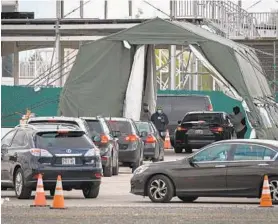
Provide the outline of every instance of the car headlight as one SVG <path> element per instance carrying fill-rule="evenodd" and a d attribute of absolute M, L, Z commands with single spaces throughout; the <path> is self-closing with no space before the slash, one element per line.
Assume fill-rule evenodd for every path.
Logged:
<path fill-rule="evenodd" d="M 147 167 L 149 166 L 143 165 L 139 167 L 133 172 L 133 175 L 137 175 L 142 173 L 149 168 Z"/>

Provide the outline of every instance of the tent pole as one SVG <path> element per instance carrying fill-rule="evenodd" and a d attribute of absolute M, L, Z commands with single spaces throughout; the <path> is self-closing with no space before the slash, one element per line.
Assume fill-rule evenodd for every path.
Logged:
<path fill-rule="evenodd" d="M 274 81 L 273 79 L 274 83 L 274 94 L 276 94 L 276 88 L 277 84 L 276 79 L 276 43 L 274 40 L 273 44 L 273 48 L 274 52 L 273 57 L 273 65 L 274 77 Z"/>
<path fill-rule="evenodd" d="M 170 72 L 169 77 L 170 82 L 168 87 L 170 88 L 168 89 L 175 90 L 176 86 L 175 74 L 176 72 L 176 45 L 171 45 L 169 50 L 170 64 L 170 70 L 169 68 Z"/>
<path fill-rule="evenodd" d="M 129 18 L 132 18 L 132 0 L 130 0 L 128 1 L 129 11 Z"/>
<path fill-rule="evenodd" d="M 108 15 L 108 0 L 105 0 L 104 5 L 104 19 L 107 19 Z"/>

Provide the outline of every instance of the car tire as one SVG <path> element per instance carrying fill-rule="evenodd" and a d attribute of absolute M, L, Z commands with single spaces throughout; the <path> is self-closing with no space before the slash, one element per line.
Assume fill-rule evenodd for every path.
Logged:
<path fill-rule="evenodd" d="M 113 173 L 112 159 L 111 157 L 109 165 L 104 167 L 103 168 L 103 176 L 106 177 L 111 177 Z"/>
<path fill-rule="evenodd" d="M 170 179 L 167 177 L 163 175 L 154 175 L 149 181 L 147 187 L 147 194 L 152 202 L 157 203 L 166 203 L 170 202 L 174 195 L 174 187 Z M 159 191 L 156 190 L 160 189 L 159 190 Z"/>
<path fill-rule="evenodd" d="M 198 199 L 198 197 L 182 197 L 178 196 L 179 199 L 186 203 L 191 203 Z"/>
<path fill-rule="evenodd" d="M 49 190 L 50 192 L 50 196 L 52 196 L 52 198 L 55 194 L 55 189 L 51 189 Z"/>
<path fill-rule="evenodd" d="M 158 158 L 154 158 L 153 157 L 152 162 L 159 162 L 161 160 Z"/>
<path fill-rule="evenodd" d="M 117 157 L 116 162 L 116 166 L 114 167 L 113 168 L 112 174 L 114 175 L 118 175 L 119 171 L 119 162 Z"/>
<path fill-rule="evenodd" d="M 192 148 L 187 147 L 185 150 L 186 153 L 192 153 L 193 152 Z"/>
<path fill-rule="evenodd" d="M 7 189 L 7 187 L 2 187 L 1 185 L 1 191 L 6 191 Z"/>
<path fill-rule="evenodd" d="M 272 198 L 272 203 L 274 204 L 278 204 L 278 176 L 273 177 L 269 178 L 270 190 Z"/>
<path fill-rule="evenodd" d="M 175 147 L 174 150 L 175 153 L 182 153 L 183 149 L 184 148 L 179 147 Z"/>
<path fill-rule="evenodd" d="M 96 187 L 93 185 L 89 186 L 88 186 L 82 189 L 84 197 L 87 198 L 97 198 L 99 194 L 100 187 L 98 187 L 100 186 Z"/>
<path fill-rule="evenodd" d="M 15 193 L 17 198 L 20 199 L 28 199 L 30 198 L 32 193 L 32 189 L 26 187 L 24 175 L 23 171 L 20 167 L 18 170 L 17 168 L 15 175 L 14 174 L 14 179 Z"/>

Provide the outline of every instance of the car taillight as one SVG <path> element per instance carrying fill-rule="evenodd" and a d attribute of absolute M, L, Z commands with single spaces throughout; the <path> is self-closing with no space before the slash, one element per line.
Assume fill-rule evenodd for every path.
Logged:
<path fill-rule="evenodd" d="M 108 143 L 109 141 L 109 137 L 105 135 L 101 135 L 101 143 L 104 144 Z"/>
<path fill-rule="evenodd" d="M 179 127 L 181 126 L 177 127 L 177 130 L 180 131 L 187 131 L 187 129 L 183 127 Z"/>
<path fill-rule="evenodd" d="M 213 107 L 212 104 L 209 104 L 208 106 L 208 110 L 211 111 L 213 111 Z"/>
<path fill-rule="evenodd" d="M 213 132 L 223 132 L 223 128 L 221 127 L 213 127 L 215 128 L 211 128 L 209 129 Z"/>
<path fill-rule="evenodd" d="M 152 135 L 148 135 L 146 139 L 146 143 L 155 143 L 156 142 L 156 138 Z"/>
<path fill-rule="evenodd" d="M 138 140 L 138 137 L 135 135 L 129 135 L 125 137 L 125 140 L 130 142 L 134 142 Z"/>
<path fill-rule="evenodd" d="M 30 152 L 33 156 L 40 157 L 53 157 L 53 155 L 46 150 L 45 149 L 33 148 L 31 150 L 30 148 Z"/>

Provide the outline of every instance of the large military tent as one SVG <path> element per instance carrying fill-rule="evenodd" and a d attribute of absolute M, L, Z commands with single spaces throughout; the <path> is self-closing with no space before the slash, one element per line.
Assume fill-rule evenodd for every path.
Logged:
<path fill-rule="evenodd" d="M 61 114 L 65 116 L 93 116 L 101 114 L 105 116 L 123 116 L 135 119 L 140 119 L 142 103 L 148 103 L 152 112 L 156 105 L 156 87 L 155 58 L 154 51 L 155 45 L 190 45 L 191 49 L 194 50 L 197 56 L 204 59 L 209 64 L 218 80 L 229 85 L 231 89 L 245 101 L 250 109 L 252 115 L 256 120 L 261 119 L 258 115 L 257 110 L 253 102 L 254 99 L 259 99 L 273 96 L 264 74 L 258 58 L 254 50 L 248 47 L 224 38 L 192 24 L 187 22 L 167 21 L 159 18 L 155 18 L 146 22 L 96 41 L 82 45 L 77 56 L 74 64 L 61 94 L 59 109 Z"/>

